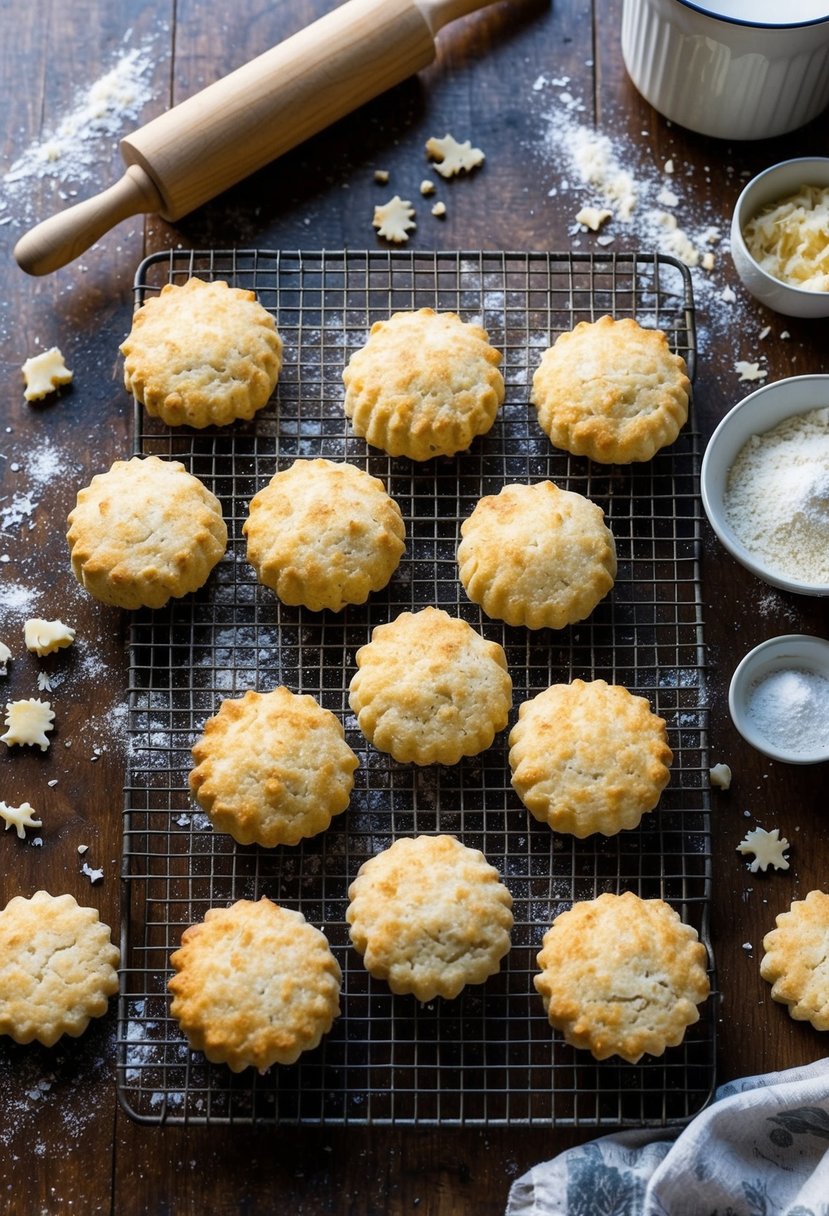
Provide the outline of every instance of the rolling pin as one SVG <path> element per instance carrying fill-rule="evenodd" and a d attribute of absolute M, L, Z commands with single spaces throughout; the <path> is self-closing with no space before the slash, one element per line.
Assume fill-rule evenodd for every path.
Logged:
<path fill-rule="evenodd" d="M 349 0 L 309 26 L 153 120 L 119 142 L 126 169 L 121 179 L 103 192 L 40 223 L 19 240 L 13 254 L 22 269 L 33 276 L 49 273 L 73 260 L 118 222 L 142 212 L 155 212 L 174 222 L 338 119 L 428 65 L 435 56 L 435 35 L 450 21 L 491 4 L 495 0 Z"/>

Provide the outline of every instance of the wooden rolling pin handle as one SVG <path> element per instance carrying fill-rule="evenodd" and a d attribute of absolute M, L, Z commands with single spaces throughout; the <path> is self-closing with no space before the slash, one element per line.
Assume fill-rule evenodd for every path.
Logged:
<path fill-rule="evenodd" d="M 132 164 L 119 181 L 101 193 L 43 221 L 20 239 L 14 249 L 14 257 L 23 270 L 32 275 L 48 274 L 66 264 L 85 251 L 116 224 L 132 215 L 160 210 L 162 199 L 153 181 L 142 167 Z"/>

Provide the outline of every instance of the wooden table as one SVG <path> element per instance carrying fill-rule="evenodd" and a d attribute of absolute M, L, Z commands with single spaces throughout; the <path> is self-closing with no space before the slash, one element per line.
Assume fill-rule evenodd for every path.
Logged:
<path fill-rule="evenodd" d="M 418 249 L 596 249 L 595 237 L 576 229 L 575 212 L 598 193 L 578 183 L 560 151 L 565 121 L 611 135 L 617 155 L 652 192 L 660 182 L 679 196 L 673 212 L 697 239 L 708 224 L 727 232 L 733 202 L 747 176 L 782 158 L 825 151 L 825 121 L 767 144 L 728 146 L 671 127 L 640 98 L 626 77 L 619 46 L 621 2 L 511 0 L 459 21 L 441 35 L 435 64 L 172 228 L 157 218 L 126 221 L 74 264 L 44 279 L 26 278 L 12 261 L 11 248 L 26 226 L 65 205 L 59 188 L 83 198 L 121 175 L 115 139 L 334 7 L 330 0 L 223 5 L 207 0 L 87 0 L 81 3 L 0 7 L 4 171 L 83 105 L 88 89 L 133 46 L 146 56 L 146 100 L 121 129 L 99 129 L 99 138 L 74 137 L 86 160 L 62 180 L 52 162 L 2 186 L 0 316 L 3 429 L 0 433 L 0 635 L 16 653 L 2 691 L 11 697 L 30 696 L 37 665 L 23 650 L 20 626 L 29 614 L 70 618 L 79 635 L 73 654 L 51 663 L 60 722 L 47 758 L 18 748 L 1 755 L 0 797 L 14 805 L 29 798 L 43 814 L 42 843 L 0 835 L 0 902 L 43 888 L 70 893 L 119 925 L 126 619 L 79 593 L 67 564 L 63 523 L 79 486 L 130 449 L 131 403 L 123 390 L 118 344 L 129 329 L 134 268 L 145 253 L 170 247 L 377 248 L 370 216 L 379 196 L 374 169 L 388 169 L 393 189 L 426 176 L 423 147 L 427 137 L 452 132 L 487 151 L 484 168 L 441 189 L 448 213 L 435 220 L 423 205 L 409 246 Z M 236 1213 L 499 1213 L 510 1184 L 527 1167 L 595 1134 L 590 1127 L 243 1129 L 136 1125 L 118 1107 L 115 1085 L 115 1006 L 82 1037 L 52 1048 L 0 1044 L 0 1208 L 3 1212 Z M 745 650 L 781 631 L 826 634 L 825 604 L 772 591 L 731 560 L 706 528 L 701 561 L 710 698 L 710 755 L 733 767 L 732 789 L 712 796 L 713 881 L 712 932 L 718 979 L 719 1080 L 781 1068 L 821 1058 L 823 1038 L 773 1003 L 759 973 L 760 942 L 779 911 L 824 882 L 829 855 L 824 822 L 828 770 L 771 763 L 744 743 L 731 726 L 725 701 L 730 673 Z M 758 362 L 769 378 L 828 370 L 824 324 L 781 319 L 753 303 L 739 285 L 723 243 L 713 244 L 714 270 L 695 270 L 700 353 L 695 392 L 696 423 L 705 439 L 729 407 L 756 386 L 739 380 L 736 360 Z M 75 373 L 72 387 L 40 406 L 23 402 L 20 366 L 30 353 L 55 344 Z M 780 828 L 792 843 L 788 872 L 751 875 L 735 846 L 753 824 Z M 641 222 L 612 227 L 616 251 L 645 246 Z M 93 885 L 81 868 L 85 859 L 104 876 Z"/>

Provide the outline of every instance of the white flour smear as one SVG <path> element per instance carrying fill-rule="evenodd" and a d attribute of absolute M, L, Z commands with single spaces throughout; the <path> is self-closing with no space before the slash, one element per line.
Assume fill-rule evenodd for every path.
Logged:
<path fill-rule="evenodd" d="M 661 163 L 647 160 L 641 149 L 623 138 L 600 134 L 582 120 L 587 106 L 569 91 L 569 78 L 538 79 L 533 86 L 533 103 L 544 105 L 540 153 L 552 169 L 548 197 L 560 199 L 573 221 L 570 231 L 572 248 L 595 251 L 655 251 L 674 256 L 690 268 L 698 314 L 698 341 L 703 348 L 709 331 L 731 330 L 738 323 L 739 299 L 733 288 L 739 284 L 728 254 L 730 217 L 708 205 L 687 200 L 683 185 L 696 172 L 674 157 Z M 576 214 L 586 205 L 611 211 L 611 217 L 594 233 L 576 222 Z M 759 333 L 746 335 L 754 350 Z"/>
<path fill-rule="evenodd" d="M 55 127 L 21 153 L 0 179 L 0 224 L 28 224 L 30 217 L 30 192 L 33 179 L 48 179 L 55 182 L 59 199 L 70 199 L 79 192 L 69 186 L 99 178 L 96 169 L 111 157 L 111 142 L 135 126 L 145 105 L 152 97 L 151 75 L 157 59 L 150 42 L 125 50 L 112 69 L 79 94 L 71 111 L 63 116 Z"/>

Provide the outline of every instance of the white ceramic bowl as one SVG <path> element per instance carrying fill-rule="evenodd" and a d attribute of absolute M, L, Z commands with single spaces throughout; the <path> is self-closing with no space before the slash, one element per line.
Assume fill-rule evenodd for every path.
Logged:
<path fill-rule="evenodd" d="M 829 316 L 829 292 L 811 291 L 781 282 L 759 266 L 748 250 L 743 235 L 746 224 L 764 207 L 794 193 L 803 185 L 829 186 L 829 158 L 816 157 L 792 159 L 772 166 L 749 181 L 738 198 L 732 217 L 731 232 L 731 253 L 738 275 L 749 292 L 765 305 L 783 315 L 812 318 Z"/>
<path fill-rule="evenodd" d="M 775 672 L 791 670 L 814 673 L 829 680 L 829 641 L 809 635 L 791 634 L 771 638 L 757 646 L 745 656 L 734 671 L 729 688 L 729 710 L 735 726 L 744 739 L 761 752 L 775 759 L 794 764 L 812 764 L 829 760 L 829 742 L 812 750 L 793 750 L 769 738 L 750 711 L 751 696 L 758 683 Z"/>
<path fill-rule="evenodd" d="M 829 407 L 829 375 L 805 375 L 773 382 L 751 393 L 729 411 L 714 431 L 703 455 L 700 486 L 703 505 L 710 524 L 725 548 L 746 568 L 769 584 L 794 593 L 815 596 L 829 596 L 829 585 L 799 581 L 773 568 L 752 552 L 739 540 L 726 520 L 724 504 L 729 471 L 739 452 L 751 436 L 768 430 L 787 418 L 814 408 Z"/>
<path fill-rule="evenodd" d="M 630 0 L 624 0 L 621 38 L 624 63 L 637 90 L 665 117 L 691 130 L 721 139 L 749 140 L 770 138 L 798 128 L 818 115 L 829 102 L 829 10 L 824 0 L 751 0 Z"/>

